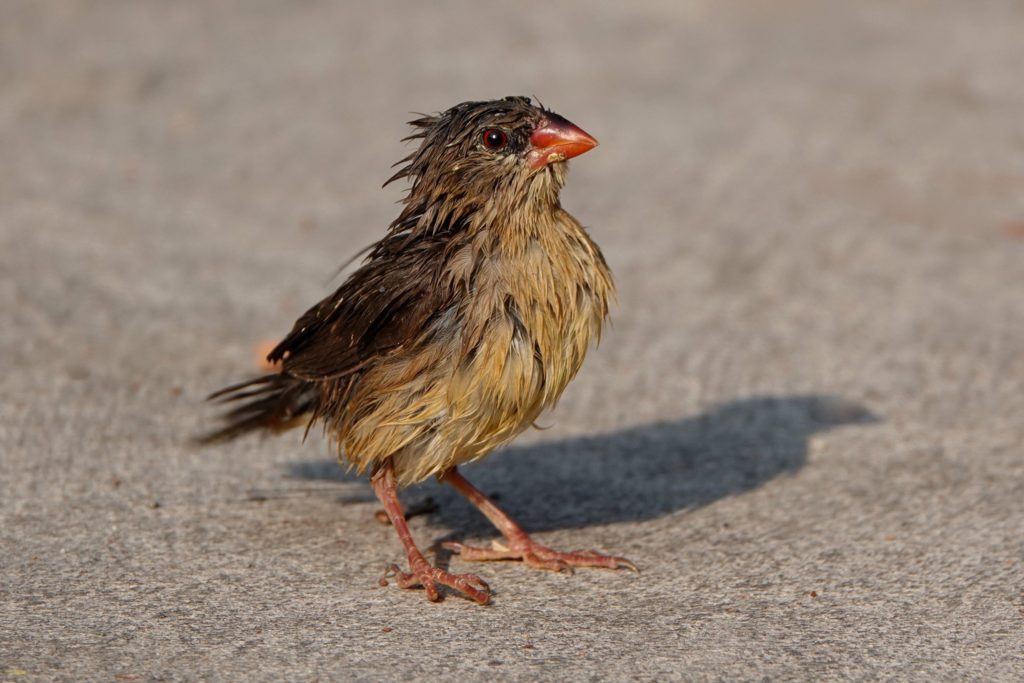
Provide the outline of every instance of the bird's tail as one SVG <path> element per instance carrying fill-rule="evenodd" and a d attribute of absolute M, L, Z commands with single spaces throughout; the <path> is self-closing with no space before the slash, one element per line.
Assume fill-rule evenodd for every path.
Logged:
<path fill-rule="evenodd" d="M 210 395 L 207 400 L 222 404 L 239 403 L 221 415 L 224 426 L 195 438 L 198 444 L 203 445 L 230 440 L 250 432 L 259 430 L 282 431 L 306 423 L 315 412 L 320 396 L 319 388 L 313 383 L 282 373 L 275 373 L 254 378 L 241 383 L 226 387 Z"/>

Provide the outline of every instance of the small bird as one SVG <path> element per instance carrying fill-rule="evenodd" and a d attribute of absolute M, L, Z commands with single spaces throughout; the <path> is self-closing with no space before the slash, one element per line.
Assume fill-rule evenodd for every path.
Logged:
<path fill-rule="evenodd" d="M 490 587 L 475 574 L 454 574 L 429 564 L 411 536 L 396 490 L 432 476 L 455 487 L 497 527 L 506 540 L 487 549 L 451 542 L 442 545 L 468 561 L 517 559 L 534 568 L 571 572 L 573 567 L 637 568 L 625 558 L 588 551 L 559 552 L 539 544 L 458 471 L 458 466 L 482 458 L 532 425 L 544 409 L 553 406 L 582 363 L 589 346 L 598 340 L 614 288 L 611 274 L 598 247 L 559 202 L 569 160 L 597 146 L 597 141 L 577 126 L 527 97 L 507 97 L 498 100 L 461 103 L 439 114 L 410 121 L 418 148 L 395 165 L 402 167 L 385 184 L 406 178 L 410 183 L 401 212 L 355 272 L 336 291 L 303 314 L 286 337 L 266 357 L 281 370 L 217 391 L 210 399 L 239 404 L 222 416 L 226 424 L 201 439 L 209 443 L 251 432 L 319 423 L 338 448 L 339 460 L 370 476 L 371 485 L 405 548 L 409 571 L 391 565 L 388 572 L 402 588 L 423 587 L 429 600 L 438 601 L 440 584 L 484 605 L 491 601 Z"/>

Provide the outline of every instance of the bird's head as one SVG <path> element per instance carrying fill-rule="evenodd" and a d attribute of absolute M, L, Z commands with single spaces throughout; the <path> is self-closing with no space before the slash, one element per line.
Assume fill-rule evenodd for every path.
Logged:
<path fill-rule="evenodd" d="M 406 140 L 420 140 L 419 148 L 400 162 L 402 168 L 386 182 L 410 177 L 411 183 L 407 205 L 416 200 L 458 202 L 477 205 L 500 198 L 506 203 L 548 198 L 555 200 L 564 182 L 566 161 L 591 149 L 598 144 L 594 138 L 561 116 L 534 103 L 527 97 L 507 97 L 499 100 L 461 103 L 435 116 L 425 116 L 410 122 L 416 131 Z"/>

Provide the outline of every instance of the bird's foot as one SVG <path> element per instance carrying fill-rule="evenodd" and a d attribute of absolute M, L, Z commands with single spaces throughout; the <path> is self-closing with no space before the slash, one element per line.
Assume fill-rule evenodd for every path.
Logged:
<path fill-rule="evenodd" d="M 639 574 L 639 570 L 634 563 L 623 557 L 600 554 L 594 551 L 585 551 L 559 552 L 535 542 L 528 535 L 506 544 L 493 540 L 491 548 L 483 548 L 465 545 L 459 542 L 443 542 L 442 547 L 452 551 L 468 561 L 521 560 L 529 567 L 572 574 L 575 567 L 588 567 L 614 569 L 625 568 Z"/>
<path fill-rule="evenodd" d="M 403 572 L 398 566 L 393 564 L 388 567 L 378 583 L 383 586 L 388 586 L 388 578 L 393 577 L 401 588 L 406 589 L 422 586 L 429 601 L 436 602 L 440 600 L 437 584 L 443 585 L 483 605 L 490 603 L 491 593 L 488 584 L 474 574 L 452 574 L 431 565 L 421 557 L 420 561 L 412 561 L 409 573 Z"/>

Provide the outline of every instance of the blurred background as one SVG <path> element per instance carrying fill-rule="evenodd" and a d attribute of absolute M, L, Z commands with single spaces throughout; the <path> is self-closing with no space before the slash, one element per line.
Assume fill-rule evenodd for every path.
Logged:
<path fill-rule="evenodd" d="M 378 2 L 21 2 L 0 4 L 0 346 L 7 370 L 0 382 L 0 542 L 0 663 L 11 677 L 231 678 L 255 671 L 267 679 L 415 677 L 593 678 L 974 677 L 1009 681 L 1024 676 L 1020 559 L 1024 553 L 1024 4 L 1013 0 L 909 2 Z M 376 527 L 366 484 L 343 476 L 319 438 L 254 440 L 197 453 L 186 439 L 210 423 L 205 394 L 257 370 L 256 345 L 285 333 L 300 312 L 330 291 L 336 266 L 384 233 L 405 188 L 380 186 L 406 152 L 406 120 L 462 101 L 532 94 L 601 140 L 600 148 L 574 161 L 562 204 L 588 227 L 616 274 L 619 290 L 612 328 L 545 426 L 468 472 L 553 545 L 599 547 L 630 556 L 646 570 L 641 579 L 591 571 L 568 580 L 505 564 L 475 568 L 500 591 L 491 610 L 375 587 L 376 572 L 401 553 L 389 530 Z M 440 511 L 413 524 L 420 542 L 490 534 L 469 509 L 440 489 L 411 491 L 440 500 Z"/>

